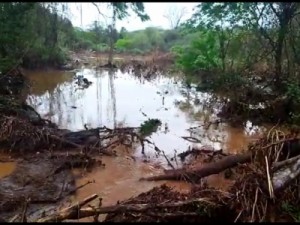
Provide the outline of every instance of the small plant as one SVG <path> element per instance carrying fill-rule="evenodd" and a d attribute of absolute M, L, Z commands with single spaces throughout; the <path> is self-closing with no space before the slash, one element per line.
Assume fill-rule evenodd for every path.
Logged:
<path fill-rule="evenodd" d="M 140 129 L 140 134 L 144 136 L 148 136 L 152 134 L 154 132 L 156 132 L 158 127 L 162 124 L 160 120 L 158 119 L 149 119 L 145 121 L 141 124 Z"/>

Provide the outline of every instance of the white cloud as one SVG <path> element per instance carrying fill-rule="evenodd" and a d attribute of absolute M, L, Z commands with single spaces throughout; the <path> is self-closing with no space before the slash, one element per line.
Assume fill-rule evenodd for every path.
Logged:
<path fill-rule="evenodd" d="M 116 21 L 116 27 L 118 30 L 122 27 L 124 27 L 129 31 L 143 29 L 150 26 L 161 27 L 165 29 L 170 28 L 168 20 L 163 16 L 170 7 L 175 6 L 179 8 L 185 7 L 187 11 L 186 15 L 185 15 L 184 19 L 188 19 L 191 16 L 193 7 L 194 7 L 199 3 L 190 3 L 186 2 L 178 3 L 167 3 L 161 2 L 163 3 L 144 3 L 146 13 L 150 16 L 150 21 L 143 22 L 136 16 L 132 12 L 132 15 L 126 19 L 122 21 Z M 91 3 L 70 3 L 71 20 L 74 26 L 82 27 L 86 27 L 96 20 L 105 23 L 103 17 L 99 15 L 96 7 Z M 103 3 L 100 9 L 103 14 L 109 15 L 110 11 L 107 8 Z M 82 21 L 81 18 L 81 12 L 80 8 L 82 7 Z"/>

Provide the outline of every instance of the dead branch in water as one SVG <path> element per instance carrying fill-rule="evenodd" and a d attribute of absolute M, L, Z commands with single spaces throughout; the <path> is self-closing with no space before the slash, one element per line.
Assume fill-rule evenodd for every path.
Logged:
<path fill-rule="evenodd" d="M 25 199 L 23 210 L 21 220 L 21 222 L 25 223 L 24 222 L 26 223 L 27 221 L 27 217 L 26 216 L 28 205 L 30 201 L 30 199 Z"/>
<path fill-rule="evenodd" d="M 223 150 L 222 149 L 218 150 L 210 149 L 200 148 L 202 149 L 192 148 L 190 151 L 190 149 L 186 151 L 179 154 L 178 155 L 183 162 L 187 156 L 192 155 L 198 155 L 203 153 L 206 154 L 212 154 L 213 156 L 219 154 L 223 156 L 228 156 L 227 154 L 223 153 Z"/>
<path fill-rule="evenodd" d="M 74 147 L 81 149 L 85 148 L 83 147 L 85 146 L 80 145 L 65 139 L 59 137 L 54 135 L 50 135 L 50 139 L 51 138 L 53 139 L 61 142 L 64 143 L 71 145 Z M 113 153 L 106 150 L 102 148 L 89 147 L 90 150 L 100 151 L 99 152 L 109 156 L 112 156 L 116 154 L 113 154 Z"/>
<path fill-rule="evenodd" d="M 112 129 L 105 127 L 98 127 L 93 129 L 77 131 L 71 131 L 63 129 L 48 127 L 35 126 L 28 121 L 14 116 L 2 116 L 0 120 L 2 127 L 0 134 L 0 143 L 5 147 L 18 151 L 29 152 L 40 151 L 40 149 L 49 149 L 66 147 L 67 148 L 77 148 L 82 150 L 85 148 L 100 153 L 111 156 L 116 155 L 111 151 L 112 145 L 122 144 L 131 137 L 131 143 L 134 141 L 132 137 L 139 136 L 136 128 L 132 127 L 118 128 Z M 33 143 L 28 146 L 27 143 Z M 109 142 L 115 142 L 113 144 Z M 101 142 L 106 142 L 105 144 Z"/>
<path fill-rule="evenodd" d="M 225 170 L 226 169 L 231 168 L 239 164 L 243 163 L 250 162 L 251 158 L 251 154 L 250 153 L 246 154 L 242 154 L 234 155 L 227 156 L 217 162 L 209 163 L 199 168 L 195 169 L 188 170 L 184 169 L 179 169 L 171 171 L 168 171 L 167 174 L 149 177 L 139 179 L 142 180 L 151 181 L 166 180 L 179 180 L 183 179 L 183 176 L 187 177 L 192 180 L 199 180 L 199 179 L 210 175 L 219 173 Z"/>
<path fill-rule="evenodd" d="M 194 137 L 190 137 L 182 136 L 183 139 L 193 143 L 201 143 L 201 140 L 198 139 Z"/>
<path fill-rule="evenodd" d="M 298 177 L 299 177 L 300 173 L 300 156 L 296 156 L 298 157 L 291 158 L 288 162 L 288 160 L 282 162 L 281 166 L 279 169 L 278 162 L 277 166 L 277 170 L 274 174 L 273 177 L 272 182 L 275 191 L 281 190 Z M 282 168 L 283 167 L 287 165 L 289 165 L 288 167 Z"/>
<path fill-rule="evenodd" d="M 35 222 L 41 222 L 39 223 L 46 222 L 60 222 L 66 219 L 75 218 L 79 217 L 78 216 L 79 209 L 83 206 L 97 198 L 98 197 L 97 193 L 86 198 L 78 203 L 74 204 L 67 208 L 62 210 L 56 214 L 45 217 L 38 220 Z"/>
<path fill-rule="evenodd" d="M 287 139 L 283 139 L 276 142 L 274 142 L 262 147 L 262 149 L 267 149 L 273 146 L 281 144 L 287 142 L 295 141 L 297 140 L 299 141 L 300 139 L 298 138 L 285 138 Z"/>

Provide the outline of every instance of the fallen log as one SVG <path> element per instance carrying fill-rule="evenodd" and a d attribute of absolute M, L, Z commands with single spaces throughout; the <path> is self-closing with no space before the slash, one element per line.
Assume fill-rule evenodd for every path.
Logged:
<path fill-rule="evenodd" d="M 201 143 L 201 140 L 198 139 L 194 137 L 182 136 L 183 139 L 193 143 Z"/>
<path fill-rule="evenodd" d="M 63 191 L 63 188 L 58 196 L 52 199 L 34 199 L 29 201 L 30 204 L 52 204 L 56 203 L 61 200 L 67 196 L 74 194 L 76 191 L 82 188 L 91 183 L 94 183 L 94 181 L 89 181 L 85 183 L 84 184 L 74 188 L 70 190 L 64 195 L 62 195 Z"/>
<path fill-rule="evenodd" d="M 273 163 L 272 167 L 272 171 L 274 172 L 279 169 L 283 167 L 291 164 L 295 162 L 299 159 L 300 159 L 300 155 L 283 161 Z"/>
<path fill-rule="evenodd" d="M 165 180 L 178 180 L 187 179 L 191 181 L 199 180 L 199 179 L 210 175 L 219 173 L 225 170 L 226 169 L 231 168 L 239 164 L 250 162 L 251 158 L 251 153 L 246 153 L 248 154 L 240 154 L 227 156 L 217 162 L 209 163 L 198 168 L 190 170 L 182 169 L 170 170 L 166 171 L 166 174 L 161 175 L 142 178 L 140 180 L 152 181 Z"/>
<path fill-rule="evenodd" d="M 79 209 L 83 206 L 97 198 L 98 196 L 99 195 L 95 194 L 88 197 L 80 202 L 60 211 L 59 213 L 42 218 L 36 221 L 41 223 L 44 222 L 58 222 L 62 221 L 66 219 L 77 217 Z"/>
<path fill-rule="evenodd" d="M 172 180 L 181 180 L 183 179 L 191 181 L 196 181 L 204 177 L 214 174 L 220 173 L 226 169 L 231 168 L 240 164 L 250 162 L 251 158 L 251 152 L 246 154 L 242 154 L 234 155 L 227 156 L 217 162 L 209 163 L 198 168 L 189 170 L 185 169 L 165 170 L 165 174 L 143 178 L 139 179 L 142 181 L 144 180 L 147 181 Z M 277 192 L 285 187 L 295 179 L 300 176 L 300 156 L 296 156 L 287 160 L 275 163 L 273 169 L 276 170 L 271 178 L 273 186 L 274 191 Z"/>
<path fill-rule="evenodd" d="M 223 156 L 227 156 L 227 154 L 223 153 L 223 150 L 222 149 L 218 150 L 210 149 L 200 148 L 202 149 L 193 148 L 190 150 L 188 150 L 184 152 L 178 154 L 178 155 L 183 162 L 187 156 L 192 155 L 198 155 L 203 153 L 206 154 L 210 154 L 215 155 L 219 154 Z"/>
<path fill-rule="evenodd" d="M 66 219 L 78 219 L 93 216 L 99 214 L 117 213 L 134 212 L 144 212 L 150 209 L 165 208 L 181 207 L 182 206 L 198 203 L 205 203 L 211 205 L 216 205 L 207 198 L 196 198 L 189 200 L 169 203 L 151 204 L 153 203 L 145 204 L 137 204 L 119 205 L 94 208 L 90 207 L 81 209 L 75 205 L 63 210 L 57 214 L 40 219 L 36 222 L 58 222 L 62 221 Z"/>
<path fill-rule="evenodd" d="M 295 157 L 287 160 L 282 162 L 281 161 L 281 166 L 283 166 L 284 168 L 278 169 L 278 165 L 277 168 L 278 170 L 273 174 L 272 181 L 274 191 L 278 191 L 283 189 L 295 179 L 300 176 L 300 157 L 298 156 Z M 290 165 L 287 167 L 284 167 L 286 165 Z"/>

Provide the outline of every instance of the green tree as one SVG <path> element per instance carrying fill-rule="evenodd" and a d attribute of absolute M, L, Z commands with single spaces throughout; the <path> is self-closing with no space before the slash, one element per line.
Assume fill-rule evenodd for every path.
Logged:
<path fill-rule="evenodd" d="M 267 48 L 271 48 L 272 54 L 274 59 L 275 71 L 275 79 L 277 87 L 281 86 L 280 77 L 282 74 L 282 66 L 283 58 L 282 58 L 284 47 L 284 42 L 290 31 L 290 25 L 299 13 L 299 4 L 295 2 L 294 3 L 286 2 L 280 2 L 276 3 L 272 2 L 268 3 L 203 3 L 199 4 L 195 13 L 187 24 L 191 27 L 200 27 L 205 26 L 211 28 L 219 28 L 219 30 L 223 30 L 225 25 L 230 28 L 241 27 L 248 30 L 253 30 L 255 34 L 259 35 L 261 42 L 262 47 L 266 47 L 264 39 L 268 41 Z"/>
<path fill-rule="evenodd" d="M 112 65 L 113 55 L 114 45 L 117 38 L 116 37 L 116 33 L 115 24 L 117 19 L 121 20 L 129 16 L 129 9 L 130 9 L 143 21 L 149 20 L 150 19 L 148 15 L 145 12 L 143 3 L 139 2 L 126 3 L 118 2 L 112 2 L 108 4 L 110 5 L 109 6 L 112 10 L 112 16 L 111 20 L 112 20 L 111 24 L 108 26 L 109 32 L 109 44 L 110 48 L 108 61 L 108 65 Z M 100 15 L 103 15 L 99 7 L 96 3 L 93 3 L 97 8 Z"/>

